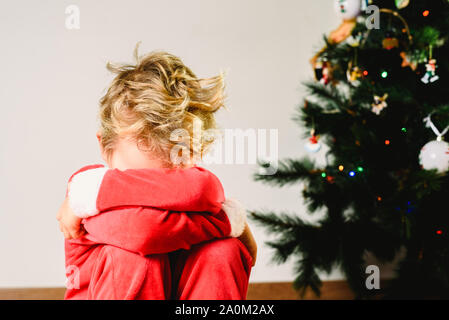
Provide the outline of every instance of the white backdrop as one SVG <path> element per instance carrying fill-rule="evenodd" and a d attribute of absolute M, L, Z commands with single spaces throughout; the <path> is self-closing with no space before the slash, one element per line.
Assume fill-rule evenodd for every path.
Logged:
<path fill-rule="evenodd" d="M 228 109 L 219 113 L 218 122 L 222 128 L 279 128 L 279 155 L 300 157 L 305 154 L 301 130 L 291 120 L 295 107 L 305 95 L 300 82 L 310 79 L 313 74 L 308 61 L 321 44 L 322 35 L 339 25 L 331 1 L 279 0 L 257 0 L 97 1 L 30 1 L 15 0 L 2 3 L 0 11 L 1 64 L 0 79 L 1 112 L 0 121 L 0 287 L 62 286 L 64 282 L 64 262 L 63 239 L 54 216 L 64 196 L 66 180 L 73 171 L 86 164 L 100 162 L 96 138 L 98 101 L 111 79 L 105 68 L 106 61 L 132 62 L 132 50 L 138 41 L 142 40 L 141 53 L 161 48 L 177 55 L 200 76 L 213 76 L 220 70 L 227 70 Z M 228 195 L 238 198 L 251 209 L 284 210 L 307 216 L 301 197 L 302 186 L 277 189 L 252 181 L 252 175 L 257 167 L 250 165 L 214 165 L 208 167 L 220 178 Z M 268 239 L 264 229 L 253 227 L 259 246 L 259 256 L 250 281 L 291 281 L 293 277 L 293 262 L 278 266 L 269 263 L 272 251 L 262 244 Z M 72 3 L 80 8 L 80 30 L 68 30 L 65 26 L 65 8 Z M 337 271 L 326 278 L 340 278 Z"/>

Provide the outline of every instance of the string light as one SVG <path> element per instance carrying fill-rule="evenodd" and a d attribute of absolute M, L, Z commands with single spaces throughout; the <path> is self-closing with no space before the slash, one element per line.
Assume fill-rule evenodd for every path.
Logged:
<path fill-rule="evenodd" d="M 390 140 L 385 140 L 385 145 L 390 145 Z"/>
<path fill-rule="evenodd" d="M 407 129 L 404 127 L 400 130 L 405 133 L 407 132 Z"/>
<path fill-rule="evenodd" d="M 380 196 L 378 196 L 377 199 L 379 202 L 382 201 L 382 197 Z"/>
<path fill-rule="evenodd" d="M 388 74 L 388 72 L 387 71 L 383 71 L 381 74 L 382 79 L 383 78 L 387 78 Z"/>
<path fill-rule="evenodd" d="M 407 205 L 406 213 L 410 214 L 411 213 L 415 211 L 415 207 L 412 204 L 410 200 L 409 202 L 408 200 Z"/>
<path fill-rule="evenodd" d="M 355 176 L 355 172 L 354 171 L 350 171 L 349 174 L 350 177 L 354 177 Z"/>
<path fill-rule="evenodd" d="M 357 167 L 357 171 L 362 172 L 364 171 L 363 167 L 359 166 Z"/>
<path fill-rule="evenodd" d="M 437 229 L 436 234 L 441 235 L 443 233 L 442 230 L 438 230 Z"/>
<path fill-rule="evenodd" d="M 339 171 L 343 171 L 344 170 L 344 166 L 343 165 L 339 165 L 338 169 Z"/>
<path fill-rule="evenodd" d="M 364 76 L 367 76 L 368 75 L 368 71 L 366 70 L 364 70 L 363 73 Z"/>
<path fill-rule="evenodd" d="M 430 14 L 430 11 L 428 10 L 425 10 L 425 12 L 424 10 L 422 14 L 425 18 L 426 17 Z"/>
<path fill-rule="evenodd" d="M 325 172 L 322 172 L 321 175 L 324 179 L 326 176 L 327 176 Z"/>

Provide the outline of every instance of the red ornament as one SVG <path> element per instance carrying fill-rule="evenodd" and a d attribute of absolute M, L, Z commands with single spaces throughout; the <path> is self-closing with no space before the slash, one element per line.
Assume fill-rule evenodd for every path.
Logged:
<path fill-rule="evenodd" d="M 329 83 L 330 81 L 330 64 L 326 61 L 317 61 L 315 65 L 315 76 L 317 80 L 321 83 L 325 85 Z"/>

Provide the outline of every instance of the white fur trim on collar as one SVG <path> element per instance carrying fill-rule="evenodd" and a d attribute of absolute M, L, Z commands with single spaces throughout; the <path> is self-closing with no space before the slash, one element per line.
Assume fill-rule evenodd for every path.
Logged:
<path fill-rule="evenodd" d="M 227 199 L 222 203 L 222 208 L 226 214 L 230 222 L 231 227 L 231 231 L 229 236 L 234 237 L 239 237 L 243 232 L 245 227 L 246 221 L 246 211 L 244 207 L 236 200 L 232 199 Z"/>
<path fill-rule="evenodd" d="M 106 168 L 96 168 L 81 172 L 75 175 L 70 182 L 68 195 L 69 199 L 69 205 L 76 215 L 81 218 L 86 218 L 95 215 L 99 213 L 96 206 L 97 198 L 104 175 L 108 169 Z"/>

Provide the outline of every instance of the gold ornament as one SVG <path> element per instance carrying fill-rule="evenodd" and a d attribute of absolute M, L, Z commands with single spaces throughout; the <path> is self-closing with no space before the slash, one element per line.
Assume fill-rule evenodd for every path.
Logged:
<path fill-rule="evenodd" d="M 359 82 L 357 81 L 363 76 L 363 72 L 362 71 L 358 66 L 354 66 L 354 67 L 350 69 L 352 70 L 348 70 L 348 74 L 347 74 L 349 83 L 350 82 L 353 83 Z"/>
<path fill-rule="evenodd" d="M 355 48 L 353 60 L 348 63 L 348 68 L 346 74 L 348 82 L 355 86 L 359 85 L 360 84 L 360 80 L 363 76 L 363 71 L 356 65 L 357 63 L 357 49 Z"/>
<path fill-rule="evenodd" d="M 382 44 L 383 48 L 389 50 L 399 47 L 399 42 L 397 38 L 393 37 L 388 37 L 384 39 L 383 38 Z"/>

